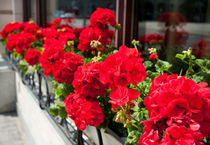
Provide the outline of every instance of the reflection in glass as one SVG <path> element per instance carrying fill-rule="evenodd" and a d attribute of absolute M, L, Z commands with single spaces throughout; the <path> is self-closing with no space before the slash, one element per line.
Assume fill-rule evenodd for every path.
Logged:
<path fill-rule="evenodd" d="M 145 50 L 148 48 L 155 47 L 163 52 L 161 52 L 165 58 L 169 59 L 175 52 L 180 51 L 192 47 L 194 54 L 198 57 L 210 57 L 210 43 L 209 45 L 210 37 L 210 1 L 206 0 L 202 0 L 198 1 L 194 0 L 177 0 L 161 1 L 163 0 L 151 1 L 152 0 L 146 1 L 143 0 L 139 1 L 138 22 L 138 30 L 139 30 L 138 34 L 141 45 L 141 50 Z"/>
<path fill-rule="evenodd" d="M 88 20 L 91 14 L 92 13 L 99 7 L 104 8 L 108 8 L 114 11 L 115 13 L 115 9 L 116 1 L 114 0 L 47 0 L 48 12 L 48 21 L 52 22 L 55 18 L 59 18 L 63 19 L 67 18 L 71 18 L 73 23 L 74 27 L 82 27 L 88 24 L 89 24 L 89 20 Z"/>

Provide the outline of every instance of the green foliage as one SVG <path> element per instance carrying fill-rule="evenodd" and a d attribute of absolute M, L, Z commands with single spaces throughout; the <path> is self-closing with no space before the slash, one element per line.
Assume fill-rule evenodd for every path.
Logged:
<path fill-rule="evenodd" d="M 65 110 L 65 105 L 63 101 L 60 101 L 56 100 L 54 105 L 52 106 L 50 106 L 49 112 L 54 116 L 60 116 L 62 118 L 66 118 L 67 116 L 67 112 Z"/>
<path fill-rule="evenodd" d="M 153 63 L 150 61 L 144 61 L 143 64 L 145 67 L 147 69 L 151 67 L 152 67 Z"/>
<path fill-rule="evenodd" d="M 170 63 L 166 61 L 161 60 L 159 61 L 155 64 L 156 71 L 162 74 L 165 72 L 171 72 L 168 70 L 172 67 L 172 63 L 171 65 Z"/>
<path fill-rule="evenodd" d="M 67 112 L 65 110 L 65 106 L 64 101 L 65 97 L 71 93 L 73 93 L 74 90 L 72 85 L 68 85 L 64 83 L 59 83 L 55 81 L 54 80 L 55 86 L 53 90 L 53 93 L 55 97 L 54 105 L 50 106 L 49 112 L 54 116 L 60 116 L 62 118 L 66 118 L 67 116 Z"/>
<path fill-rule="evenodd" d="M 180 59 L 183 60 L 185 59 L 185 56 L 182 54 L 176 54 L 176 56 L 175 57 Z"/>
<path fill-rule="evenodd" d="M 7 38 L 3 39 L 0 39 L 0 43 L 1 43 L 5 46 L 6 46 L 7 40 Z"/>
<path fill-rule="evenodd" d="M 203 81 L 204 77 L 205 76 L 194 75 L 190 75 L 192 76 L 188 76 L 188 78 L 193 80 L 197 83 L 199 83 Z"/>
<path fill-rule="evenodd" d="M 104 116 L 105 116 L 104 121 L 100 126 L 100 128 L 107 128 L 114 115 L 114 111 L 113 113 L 111 109 L 111 104 L 107 102 L 111 99 L 107 96 L 98 96 L 97 99 L 98 100 L 100 105 L 103 110 Z"/>
<path fill-rule="evenodd" d="M 85 65 L 93 60 L 90 58 L 85 58 L 83 59 L 84 65 Z"/>
<path fill-rule="evenodd" d="M 53 90 L 53 94 L 55 95 L 55 99 L 59 99 L 64 100 L 66 96 L 70 94 L 71 92 L 72 94 L 74 89 L 72 85 L 68 85 L 64 83 L 59 83 L 55 82 L 56 84 L 55 83 L 55 88 Z"/>
<path fill-rule="evenodd" d="M 186 78 L 192 79 L 193 80 L 198 83 L 201 82 L 205 81 L 205 82 L 209 83 L 210 71 L 210 60 L 206 59 L 196 59 L 196 57 L 190 53 L 193 52 L 189 49 L 186 51 L 181 52 L 184 54 L 177 54 L 176 57 L 177 58 L 181 60 L 183 62 L 189 66 L 185 72 L 181 72 L 180 75 L 185 74 Z M 182 68 L 182 71 L 186 69 Z"/>
<path fill-rule="evenodd" d="M 28 69 L 28 64 L 24 59 L 19 62 L 19 67 L 23 74 L 27 74 L 26 73 Z"/>
<path fill-rule="evenodd" d="M 126 130 L 128 130 L 128 134 L 127 139 L 125 143 L 125 145 L 138 145 L 138 143 L 136 143 L 140 140 L 139 139 L 143 132 L 143 130 L 141 131 L 137 130 L 135 127 L 131 127 Z"/>
<path fill-rule="evenodd" d="M 15 59 L 23 59 L 23 56 L 21 54 L 17 53 L 14 51 L 13 50 L 12 54 Z"/>
<path fill-rule="evenodd" d="M 32 65 L 29 65 L 23 58 L 21 61 L 20 59 L 19 66 L 19 67 L 23 74 L 30 74 L 37 71 L 41 69 L 41 68 L 40 64 L 31 66 Z"/>
<path fill-rule="evenodd" d="M 41 51 L 43 44 L 43 42 L 39 40 L 35 40 L 35 41 L 31 43 L 31 48 L 37 49 Z"/>
<path fill-rule="evenodd" d="M 195 62 L 201 69 L 201 71 L 205 73 L 210 74 L 210 60 L 206 59 L 196 59 Z"/>

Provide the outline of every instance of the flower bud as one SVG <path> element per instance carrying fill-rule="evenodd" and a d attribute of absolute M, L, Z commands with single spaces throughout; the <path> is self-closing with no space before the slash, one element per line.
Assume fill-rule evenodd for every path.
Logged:
<path fill-rule="evenodd" d="M 116 24 L 115 27 L 118 31 L 119 30 L 121 29 L 121 25 L 120 24 Z"/>

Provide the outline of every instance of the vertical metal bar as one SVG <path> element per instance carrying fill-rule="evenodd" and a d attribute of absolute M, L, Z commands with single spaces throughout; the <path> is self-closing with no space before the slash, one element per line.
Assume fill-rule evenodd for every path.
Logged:
<path fill-rule="evenodd" d="M 39 101 L 39 105 L 41 109 L 45 109 L 44 108 L 42 104 L 42 91 L 41 87 L 42 83 L 42 76 L 41 72 L 36 72 L 38 73 L 38 77 L 39 87 L 38 85 L 39 90 L 38 97 Z"/>
<path fill-rule="evenodd" d="M 132 35 L 132 39 L 133 39 L 137 40 L 138 38 L 138 14 L 139 4 L 139 0 L 134 0 L 133 5 L 132 3 L 133 7 L 132 5 L 133 9 L 133 13 L 132 20 L 133 18 L 132 28 L 133 26 Z"/>
<path fill-rule="evenodd" d="M 84 143 L 82 135 L 83 132 L 82 131 L 78 129 L 77 132 L 78 133 L 77 136 L 78 145 L 84 145 Z"/>
<path fill-rule="evenodd" d="M 31 0 L 25 0 L 21 1 L 23 2 L 23 20 L 24 22 L 29 21 L 29 20 L 31 17 Z"/>
<path fill-rule="evenodd" d="M 123 45 L 125 45 L 130 46 L 131 42 L 131 33 L 132 27 L 131 29 L 132 25 L 131 26 L 132 22 L 132 4 L 133 0 L 124 0 L 124 9 L 123 13 L 124 11 L 123 18 Z"/>
<path fill-rule="evenodd" d="M 97 133 L 98 137 L 99 145 L 103 145 L 103 141 L 100 129 L 96 128 Z"/>
<path fill-rule="evenodd" d="M 36 0 L 36 16 L 37 14 L 36 18 L 38 18 L 36 20 L 37 24 L 41 27 L 45 27 L 46 25 L 46 17 L 47 13 L 46 0 Z"/>
<path fill-rule="evenodd" d="M 116 47 L 118 47 L 123 44 L 123 33 L 124 25 L 123 20 L 124 12 L 123 14 L 124 8 L 124 0 L 116 0 L 116 15 L 117 23 L 121 25 L 121 29 L 117 31 L 115 39 L 116 44 L 115 42 Z"/>
<path fill-rule="evenodd" d="M 44 76 L 43 75 L 44 78 L 46 90 L 46 93 L 47 97 L 46 95 L 47 99 L 45 103 L 45 106 L 48 107 L 50 106 L 50 97 L 49 88 L 47 80 L 48 79 Z"/>
<path fill-rule="evenodd" d="M 133 33 L 136 29 L 134 30 L 133 26 L 134 24 L 134 19 L 132 6 L 134 6 L 134 0 L 116 0 L 116 10 L 117 24 L 118 22 L 121 26 L 121 30 L 118 30 L 115 40 L 116 42 L 116 47 L 119 47 L 121 45 L 125 45 L 130 46 Z"/>

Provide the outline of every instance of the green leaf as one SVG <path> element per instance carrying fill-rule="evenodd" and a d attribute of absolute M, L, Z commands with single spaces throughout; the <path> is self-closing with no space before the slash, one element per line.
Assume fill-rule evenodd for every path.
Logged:
<path fill-rule="evenodd" d="M 69 95 L 69 94 L 74 92 L 74 89 L 72 85 L 68 85 L 64 83 L 59 83 L 55 82 L 56 84 L 56 86 L 53 90 L 54 96 L 55 94 L 55 99 L 59 99 L 64 100 L 67 95 Z"/>
<path fill-rule="evenodd" d="M 65 107 L 65 105 L 63 101 L 55 100 L 55 102 L 54 102 L 56 106 L 61 108 L 64 107 Z"/>
<path fill-rule="evenodd" d="M 169 70 L 172 66 L 172 64 L 168 63 L 170 62 L 159 60 L 161 61 L 158 61 L 155 65 L 156 71 L 160 73 L 168 72 Z"/>
<path fill-rule="evenodd" d="M 62 118 L 66 118 L 67 117 L 67 113 L 65 109 L 65 107 L 62 107 L 58 109 L 58 115 Z"/>
<path fill-rule="evenodd" d="M 27 73 L 28 67 L 29 66 L 27 62 L 25 60 L 21 60 L 19 63 L 19 67 L 21 71 L 25 74 Z"/>
<path fill-rule="evenodd" d="M 176 56 L 175 57 L 180 59 L 183 60 L 185 59 L 185 55 L 181 54 L 176 54 Z"/>
<path fill-rule="evenodd" d="M 148 77 L 152 79 L 153 79 L 161 75 L 159 72 L 153 72 L 149 70 L 147 71 L 146 72 Z"/>
<path fill-rule="evenodd" d="M 125 145 L 138 145 L 137 142 L 138 142 L 140 137 L 143 133 L 143 130 L 140 131 L 135 129 L 134 127 L 130 127 L 129 129 L 128 127 L 128 134 L 127 139 Z"/>
<path fill-rule="evenodd" d="M 90 58 L 85 58 L 84 60 L 83 58 L 84 64 L 85 65 L 93 60 Z"/>
<path fill-rule="evenodd" d="M 51 115 L 56 116 L 58 115 L 58 108 L 54 105 L 52 106 L 50 106 L 49 111 Z"/>
<path fill-rule="evenodd" d="M 195 62 L 201 69 L 203 73 L 204 72 L 208 74 L 210 74 L 210 60 L 206 59 L 196 59 Z"/>
<path fill-rule="evenodd" d="M 203 82 L 204 80 L 204 76 L 192 75 L 190 76 L 189 74 L 188 78 L 193 80 L 197 83 Z"/>
<path fill-rule="evenodd" d="M 146 69 L 150 68 L 151 66 L 152 68 L 153 63 L 150 61 L 144 61 L 143 63 Z"/>

